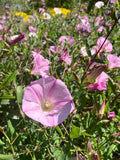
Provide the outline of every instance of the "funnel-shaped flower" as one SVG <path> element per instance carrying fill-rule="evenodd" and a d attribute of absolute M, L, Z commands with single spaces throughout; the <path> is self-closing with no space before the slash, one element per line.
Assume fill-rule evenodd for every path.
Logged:
<path fill-rule="evenodd" d="M 111 69 L 116 67 L 120 67 L 120 57 L 115 56 L 117 55 L 108 54 L 107 56 L 108 62 L 109 60 L 109 64 L 108 68 Z"/>
<path fill-rule="evenodd" d="M 25 114 L 32 119 L 37 121 L 46 126 L 50 126 L 51 127 L 56 126 L 64 121 L 73 110 L 75 106 L 74 105 L 73 99 L 66 85 L 60 80 L 53 77 L 48 77 L 46 78 L 42 78 L 38 80 L 34 81 L 28 86 L 25 89 L 22 105 L 22 109 Z"/>
<path fill-rule="evenodd" d="M 105 49 L 105 52 L 111 52 L 112 50 L 112 45 L 107 39 L 106 42 L 104 37 L 99 37 L 97 41 L 97 46 L 98 44 L 97 49 L 98 51 L 101 46 L 102 46 L 101 50 L 98 52 L 100 53 L 104 51 Z M 105 40 L 105 42 L 103 46 L 102 45 Z"/>
<path fill-rule="evenodd" d="M 83 84 L 86 86 L 90 84 L 95 82 L 96 78 L 106 69 L 106 65 L 103 65 L 90 72 L 86 74 L 85 78 L 84 79 Z"/>
<path fill-rule="evenodd" d="M 49 69 L 49 60 L 45 59 L 42 55 L 38 54 L 34 57 L 34 66 L 31 72 L 33 74 L 38 74 L 42 76 L 42 77 L 46 77 L 50 76 Z"/>

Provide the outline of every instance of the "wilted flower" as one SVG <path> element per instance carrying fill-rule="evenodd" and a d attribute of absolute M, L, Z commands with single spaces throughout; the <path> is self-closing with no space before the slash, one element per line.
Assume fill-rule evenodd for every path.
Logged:
<path fill-rule="evenodd" d="M 112 138 L 118 138 L 116 137 L 120 136 L 120 132 L 114 134 L 113 133 Z"/>
<path fill-rule="evenodd" d="M 25 114 L 32 119 L 37 121 L 46 126 L 47 126 L 51 127 L 56 126 L 64 121 L 73 110 L 75 106 L 74 105 L 73 99 L 66 85 L 60 80 L 53 77 L 49 77 L 45 78 L 42 78 L 38 80 L 34 81 L 28 86 L 25 89 L 24 95 L 22 103 L 22 109 Z"/>
<path fill-rule="evenodd" d="M 6 31 L 7 34 L 11 28 L 13 24 L 10 24 Z"/>
<path fill-rule="evenodd" d="M 34 57 L 34 66 L 31 72 L 31 74 L 38 74 L 42 76 L 42 77 L 46 77 L 50 76 L 49 69 L 49 62 L 50 64 L 49 60 L 45 59 L 42 55 L 38 54 Z"/>
<path fill-rule="evenodd" d="M 104 2 L 100 1 L 99 1 L 95 3 L 95 6 L 100 9 L 103 5 L 104 7 Z"/>
<path fill-rule="evenodd" d="M 10 41 L 10 44 L 13 45 L 14 45 L 18 42 L 26 38 L 26 35 L 23 33 L 19 34 L 21 35 L 17 35 L 10 37 L 8 41 Z"/>
<path fill-rule="evenodd" d="M 115 112 L 109 112 L 108 118 L 113 119 L 115 118 Z"/>
<path fill-rule="evenodd" d="M 108 68 L 111 69 L 116 67 L 120 67 L 120 57 L 115 56 L 117 55 L 108 54 L 107 56 L 108 62 L 109 60 L 109 64 Z"/>

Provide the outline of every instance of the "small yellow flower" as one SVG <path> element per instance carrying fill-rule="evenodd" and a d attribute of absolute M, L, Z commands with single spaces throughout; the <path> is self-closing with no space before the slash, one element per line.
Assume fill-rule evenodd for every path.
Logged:
<path fill-rule="evenodd" d="M 68 13 L 71 13 L 71 10 L 64 8 L 48 8 L 48 11 L 52 14 L 50 15 L 55 16 L 59 14 L 62 14 L 66 17 Z M 56 12 L 56 10 L 58 11 L 60 12 Z"/>
<path fill-rule="evenodd" d="M 24 21 L 28 21 L 30 16 L 23 12 L 11 12 L 12 14 L 21 18 L 24 18 Z"/>

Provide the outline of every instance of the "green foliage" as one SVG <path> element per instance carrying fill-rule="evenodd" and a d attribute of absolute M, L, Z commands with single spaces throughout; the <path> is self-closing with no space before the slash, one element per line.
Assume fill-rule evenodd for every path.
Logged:
<path fill-rule="evenodd" d="M 0 20 L 2 20 L 2 16 L 6 11 L 3 9 L 5 4 L 11 4 L 10 12 L 12 13 L 5 23 L 0 25 L 5 26 L 4 30 L 0 30 L 0 34 L 3 39 L 0 43 L 0 92 L 0 159 L 3 160 L 11 159 L 26 160 L 69 160 L 75 157 L 79 157 L 82 159 L 87 159 L 93 151 L 99 154 L 100 159 L 107 160 L 118 160 L 120 156 L 119 149 L 120 136 L 114 137 L 113 139 L 113 135 L 119 132 L 120 128 L 120 92 L 120 68 L 106 69 L 105 71 L 111 78 L 106 82 L 107 90 L 102 90 L 88 91 L 87 86 L 83 86 L 82 79 L 83 78 L 91 58 L 95 65 L 87 70 L 87 72 L 94 70 L 98 66 L 105 64 L 109 65 L 106 50 L 99 56 L 93 59 L 94 55 L 92 55 L 91 50 L 98 44 L 96 44 L 99 37 L 105 37 L 109 34 L 108 40 L 112 43 L 113 47 L 111 54 L 120 56 L 120 35 L 119 22 L 118 18 L 120 5 L 118 0 L 116 4 L 111 5 L 107 0 L 104 1 L 105 5 L 100 9 L 93 7 L 98 0 L 92 0 L 88 1 L 76 0 L 45 1 L 48 7 L 64 7 L 73 11 L 65 16 L 62 14 L 53 16 L 46 8 L 46 12 L 52 16 L 49 20 L 41 18 L 41 14 L 37 12 L 39 8 L 43 6 L 40 0 L 26 1 L 15 0 L 11 2 L 10 0 L 4 1 L 1 6 L 1 15 Z M 62 80 L 67 86 L 73 98 L 75 105 L 75 109 L 61 125 L 52 128 L 46 127 L 24 115 L 22 108 L 22 101 L 25 87 L 35 80 L 41 78 L 41 76 L 30 74 L 34 64 L 31 51 L 37 49 L 40 51 L 41 47 L 42 49 L 40 54 L 50 61 L 50 75 Z M 70 47 L 69 42 L 65 42 L 65 46 L 62 50 L 68 49 L 68 53 L 72 58 L 72 62 L 70 66 L 67 63 L 60 60 L 61 55 L 59 52 L 55 53 L 49 50 L 49 46 L 58 46 L 61 48 L 59 41 L 60 36 L 72 36 L 75 40 L 75 44 Z M 91 32 L 88 34 L 84 34 L 77 30 L 77 25 L 81 23 L 81 19 L 86 15 L 91 26 Z M 34 19 L 31 23 L 23 22 L 21 17 L 16 18 L 12 11 L 24 11 L 32 15 Z M 21 33 L 25 33 L 28 39 L 17 43 L 11 47 L 7 38 Z M 30 37 L 28 27 L 30 26 L 36 27 L 38 38 L 34 36 Z M 97 26 L 95 23 L 97 17 L 103 17 L 104 23 Z M 99 111 L 104 100 L 105 100 L 104 112 L 102 116 L 100 116 Z M 83 56 L 80 51 L 80 49 L 85 46 L 88 56 Z M 115 112 L 115 119 L 108 118 L 110 112 Z M 92 151 L 88 151 L 88 140 L 91 142 Z M 100 33 L 97 31 L 100 26 L 104 26 L 104 30 Z M 6 30 L 12 22 L 13 25 L 7 34 Z M 118 22 L 110 34 L 110 31 L 110 30 L 115 22 Z M 106 10 L 110 11 L 110 15 L 105 14 Z M 111 24 L 110 27 L 105 25 L 105 22 Z M 19 4 L 16 10 L 15 4 Z"/>

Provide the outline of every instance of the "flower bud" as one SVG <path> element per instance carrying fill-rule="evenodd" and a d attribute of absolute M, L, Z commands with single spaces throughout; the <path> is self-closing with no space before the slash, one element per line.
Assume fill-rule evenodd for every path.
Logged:
<path fill-rule="evenodd" d="M 90 72 L 86 74 L 84 79 L 83 82 L 84 85 L 87 86 L 90 84 L 94 83 L 97 77 L 106 69 L 107 65 L 105 65 L 107 64 L 103 65 Z"/>
<path fill-rule="evenodd" d="M 91 152 L 92 151 L 92 147 L 91 144 L 90 139 L 88 139 L 87 148 L 88 152 Z"/>
<path fill-rule="evenodd" d="M 90 157 L 90 160 L 100 160 L 99 156 L 97 152 L 93 152 Z"/>
<path fill-rule="evenodd" d="M 104 100 L 101 107 L 99 111 L 99 118 L 101 119 L 103 117 L 104 113 L 105 104 L 105 100 Z"/>

